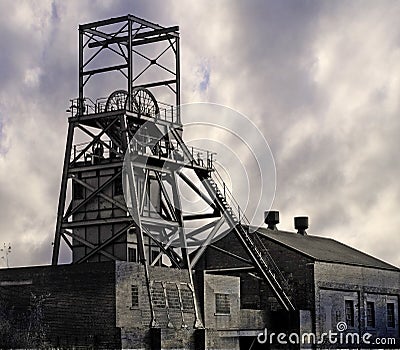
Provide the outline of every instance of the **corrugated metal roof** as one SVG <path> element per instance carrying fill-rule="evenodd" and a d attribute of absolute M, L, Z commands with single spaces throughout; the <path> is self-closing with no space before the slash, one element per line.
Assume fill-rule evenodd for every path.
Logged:
<path fill-rule="evenodd" d="M 259 228 L 257 231 L 260 235 L 290 248 L 317 261 L 330 262 L 353 265 L 400 271 L 400 269 L 374 257 L 344 244 L 333 239 L 319 236 L 307 235 L 303 236 L 303 235 L 291 232 L 276 230 L 271 230 L 267 228 Z"/>

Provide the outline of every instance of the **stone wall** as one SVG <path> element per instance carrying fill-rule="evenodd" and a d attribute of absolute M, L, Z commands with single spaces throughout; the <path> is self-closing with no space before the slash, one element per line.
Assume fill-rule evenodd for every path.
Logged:
<path fill-rule="evenodd" d="M 188 271 L 157 267 L 150 267 L 150 278 L 152 285 L 152 291 L 156 328 L 161 328 L 160 341 L 163 349 L 187 349 L 194 348 L 194 336 L 195 312 Z M 151 343 L 149 326 L 151 321 L 149 298 L 143 266 L 138 263 L 121 262 L 116 262 L 116 279 L 115 283 L 116 293 L 116 325 L 121 328 L 122 347 L 132 349 L 150 349 Z M 136 286 L 138 290 L 138 305 L 132 305 L 132 286 Z"/>
<path fill-rule="evenodd" d="M 348 326 L 349 331 L 355 331 L 361 334 L 366 332 L 370 333 L 375 337 L 395 337 L 399 338 L 399 307 L 400 285 L 400 272 L 359 266 L 354 266 L 330 263 L 315 262 L 315 289 L 316 301 L 317 333 L 321 333 L 330 329 L 335 330 L 338 322 L 346 322 L 345 313 L 345 300 L 352 300 L 354 303 L 354 327 Z M 367 302 L 373 302 L 375 317 L 375 326 L 372 327 L 367 325 Z M 387 303 L 394 303 L 395 319 L 395 327 L 389 327 L 387 320 Z"/>

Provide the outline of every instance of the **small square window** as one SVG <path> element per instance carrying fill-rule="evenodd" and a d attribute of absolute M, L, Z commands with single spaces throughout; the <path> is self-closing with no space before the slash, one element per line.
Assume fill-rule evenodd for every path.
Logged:
<path fill-rule="evenodd" d="M 230 295 L 228 294 L 216 293 L 215 295 L 216 309 L 216 313 L 219 314 L 230 314 Z"/>
<path fill-rule="evenodd" d="M 139 305 L 139 297 L 138 286 L 136 285 L 131 285 L 131 306 L 134 307 L 138 307 Z"/>
<path fill-rule="evenodd" d="M 394 328 L 395 326 L 395 304 L 393 303 L 388 303 L 387 306 L 387 326 L 391 328 Z"/>

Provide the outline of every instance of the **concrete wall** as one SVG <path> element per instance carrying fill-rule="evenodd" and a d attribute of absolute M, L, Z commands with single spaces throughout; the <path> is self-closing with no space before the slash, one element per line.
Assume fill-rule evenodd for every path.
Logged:
<path fill-rule="evenodd" d="M 152 282 L 153 299 L 156 323 L 161 329 L 161 345 L 163 349 L 187 349 L 194 348 L 194 333 L 195 313 L 192 293 L 189 287 L 189 276 L 187 270 L 181 270 L 157 267 L 150 267 L 150 278 Z M 151 343 L 149 326 L 151 320 L 150 307 L 144 271 L 144 267 L 137 263 L 117 262 L 115 286 L 116 292 L 116 325 L 121 328 L 122 347 L 132 349 L 150 349 Z M 132 285 L 138 286 L 139 298 L 139 305 L 132 308 L 132 300 L 131 291 Z"/>
<path fill-rule="evenodd" d="M 235 332 L 233 336 L 224 336 L 224 330 L 237 330 L 240 326 L 240 281 L 238 277 L 209 275 L 207 273 L 204 277 L 204 311 L 205 317 L 204 324 L 206 328 L 206 340 L 207 348 L 216 349 L 239 349 L 239 339 Z M 230 312 L 225 314 L 217 313 L 216 306 L 216 294 L 218 293 L 228 295 L 230 306 Z"/>
<path fill-rule="evenodd" d="M 399 317 L 400 273 L 396 271 L 385 270 L 365 267 L 330 263 L 316 262 L 314 267 L 315 281 L 316 315 L 317 321 L 316 330 L 319 334 L 330 329 L 336 331 L 336 324 L 341 321 L 345 321 L 345 300 L 354 300 L 355 310 L 355 326 L 348 331 L 369 332 L 375 336 L 382 337 L 399 337 Z M 375 303 L 375 328 L 367 327 L 366 317 L 366 304 L 369 300 Z M 386 305 L 389 301 L 395 304 L 395 328 L 387 327 L 387 318 Z"/>
<path fill-rule="evenodd" d="M 114 263 L 107 263 L 33 267 L 0 270 L 0 301 L 1 305 L 0 316 L 0 347 L 20 348 L 30 346 L 38 347 L 48 344 L 64 347 L 74 344 L 79 346 L 95 346 L 99 348 L 118 348 L 120 341 L 119 331 L 115 326 L 115 290 L 114 286 L 115 276 Z M 27 329 L 31 329 L 29 338 Z"/>
<path fill-rule="evenodd" d="M 261 310 L 241 309 L 240 304 L 240 277 L 206 274 L 204 274 L 204 314 L 205 316 L 204 323 L 206 330 L 206 340 L 207 348 L 214 349 L 239 349 L 240 343 L 240 338 L 244 336 L 253 336 L 265 327 L 265 312 Z M 217 311 L 216 304 L 216 295 L 218 294 L 227 296 L 229 303 L 229 312 L 222 313 Z"/>

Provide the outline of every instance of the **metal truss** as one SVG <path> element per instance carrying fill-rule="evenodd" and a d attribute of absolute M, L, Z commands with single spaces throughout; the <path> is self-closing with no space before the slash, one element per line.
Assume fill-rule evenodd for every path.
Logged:
<path fill-rule="evenodd" d="M 180 106 L 180 81 L 179 26 L 167 27 L 167 28 L 132 15 L 128 15 L 86 24 L 79 26 L 79 92 L 77 107 L 82 115 L 93 105 L 98 109 L 104 107 L 100 98 L 88 107 L 88 98 L 85 93 L 86 88 L 90 90 L 94 86 L 97 96 L 108 96 L 111 91 L 100 91 L 95 78 L 105 74 L 112 74 L 111 79 L 119 79 L 118 86 L 125 87 L 128 97 L 132 96 L 133 90 L 138 87 L 147 88 L 157 88 L 162 90 L 163 100 L 172 105 Z M 180 123 L 180 117 L 178 113 L 177 122 Z"/>
<path fill-rule="evenodd" d="M 140 261 L 144 267 L 151 312 L 151 327 L 157 326 L 153 303 L 150 267 L 162 263 L 188 271 L 190 287 L 194 290 L 192 270 L 208 246 L 249 265 L 246 272 L 255 273 L 269 284 L 277 299 L 286 310 L 294 310 L 285 280 L 260 240 L 249 232 L 250 223 L 213 165 L 214 153 L 187 147 L 181 136 L 182 130 L 179 107 L 180 102 L 179 41 L 178 27 L 165 28 L 150 22 L 129 15 L 79 26 L 79 97 L 71 102 L 69 122 L 58 208 L 52 260 L 53 265 L 58 264 L 62 241 L 74 252 L 80 249 L 85 252 L 75 256 L 74 263 L 81 263 L 94 260 L 126 260 L 116 248 L 121 241 L 127 247 L 128 237 L 134 235 Z M 108 93 L 108 98 L 89 99 L 84 93 L 97 76 L 112 72 L 121 73 L 124 89 Z M 247 259 L 212 245 L 228 231 L 236 235 L 248 255 Z M 203 202 L 205 209 L 200 212 L 186 210 L 182 201 L 182 186 Z M 163 88 L 173 96 L 172 105 L 159 103 L 153 92 L 163 97 L 167 96 Z M 146 256 L 145 241 L 159 249 L 157 256 L 152 257 Z M 136 55 L 149 62 L 140 69 L 133 69 L 133 60 Z M 172 77 L 155 81 L 151 68 L 158 69 Z M 91 229 L 97 227 L 99 234 L 105 230 L 110 233 L 97 240 L 92 240 Z M 141 48 L 160 44 L 167 44 L 159 51 L 152 50 L 152 54 Z M 197 304 L 195 300 L 195 327 L 202 327 Z M 118 59 L 111 64 L 104 65 L 106 53 Z M 168 65 L 163 59 L 168 52 L 172 53 L 172 65 Z M 157 189 L 157 197 L 152 195 L 154 185 Z M 67 194 L 72 186 L 72 200 Z M 125 201 L 121 189 L 125 190 Z"/>

